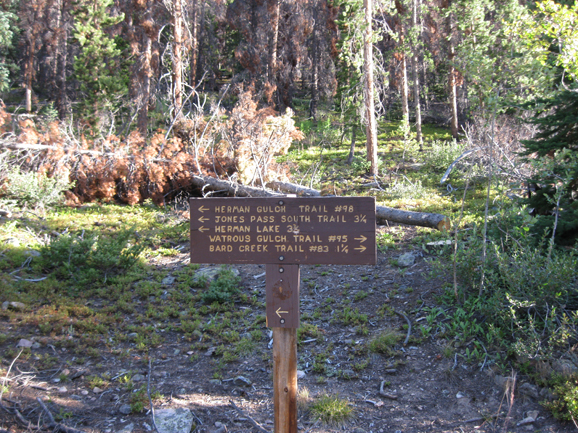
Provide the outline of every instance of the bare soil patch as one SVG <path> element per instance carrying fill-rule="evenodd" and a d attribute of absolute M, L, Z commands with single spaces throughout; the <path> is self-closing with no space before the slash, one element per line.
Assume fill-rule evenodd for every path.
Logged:
<path fill-rule="evenodd" d="M 539 400 L 518 391 L 527 378 L 518 373 L 514 392 L 503 389 L 502 375 L 491 362 L 469 363 L 450 349 L 454 342 L 436 334 L 423 338 L 418 327 L 424 320 L 426 307 L 438 306 L 444 279 L 430 279 L 429 254 L 414 247 L 410 242 L 416 229 L 405 227 L 405 236 L 398 249 L 378 253 L 378 266 L 301 266 L 301 322 L 309 324 L 312 335 L 303 334 L 298 348 L 299 368 L 305 375 L 298 380 L 302 392 L 299 404 L 299 432 L 318 432 L 565 432 L 576 431 L 574 426 L 561 424 L 539 405 Z M 270 432 L 273 428 L 271 331 L 261 324 L 262 337 L 251 354 L 220 367 L 213 346 L 194 351 L 181 333 L 167 328 L 163 333 L 163 341 L 147 353 L 136 350 L 134 341 L 113 342 L 104 338 L 93 343 L 100 357 L 88 357 L 80 364 L 74 350 L 74 335 L 67 346 L 55 345 L 50 337 L 42 336 L 34 326 L 20 327 L 2 317 L 0 331 L 10 337 L 0 345 L 0 350 L 14 349 L 21 337 L 34 342 L 30 356 L 15 361 L 8 376 L 9 390 L 3 397 L 0 413 L 0 431 L 18 432 L 35 431 L 40 419 L 46 420 L 36 399 L 41 398 L 59 421 L 84 432 L 151 432 L 152 423 L 147 401 L 143 413 L 122 414 L 121 407 L 130 403 L 136 389 L 147 384 L 162 396 L 154 401 L 155 409 L 181 407 L 189 408 L 195 415 L 197 432 L 225 431 L 220 422 L 230 432 L 253 432 L 258 430 L 231 405 L 231 400 L 246 414 Z M 346 399 L 354 409 L 352 417 L 341 425 L 326 425 L 313 419 L 307 403 L 326 394 Z M 242 293 L 265 300 L 265 266 L 236 266 L 243 280 Z M 382 333 L 394 330 L 402 337 L 387 355 L 368 351 L 370 341 Z M 154 264 L 172 273 L 188 264 L 187 245 L 180 256 L 159 259 Z M 394 262 L 400 255 L 410 251 L 416 252 L 416 263 L 402 271 Z M 96 390 L 90 384 L 90 377 L 103 376 L 111 378 L 109 385 Z M 129 322 L 148 308 L 151 301 L 141 301 L 137 310 L 122 318 Z M 128 390 L 118 380 L 129 372 L 135 378 L 135 390 Z M 367 321 L 358 323 L 344 319 L 345 310 L 367 316 Z M 256 317 L 265 313 L 264 309 L 236 302 L 234 308 L 247 309 Z M 520 423 L 534 411 L 538 411 L 538 418 L 532 423 Z M 42 359 L 55 359 L 49 368 L 42 368 Z M 408 332 L 407 319 L 412 326 L 409 343 L 403 344 Z M 171 284 L 167 284 L 165 294 L 171 297 Z M 58 382 L 64 372 L 71 380 Z M 5 359 L 3 369 L 10 367 Z M 237 329 L 241 335 L 248 330 Z"/>

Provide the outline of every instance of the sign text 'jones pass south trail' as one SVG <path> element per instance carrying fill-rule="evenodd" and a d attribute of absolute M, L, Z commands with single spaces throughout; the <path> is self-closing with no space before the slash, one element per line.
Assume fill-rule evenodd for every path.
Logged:
<path fill-rule="evenodd" d="M 316 264 L 375 264 L 376 256 L 375 227 L 375 198 L 369 197 L 282 198 L 221 198 L 191 199 L 191 263 Z"/>

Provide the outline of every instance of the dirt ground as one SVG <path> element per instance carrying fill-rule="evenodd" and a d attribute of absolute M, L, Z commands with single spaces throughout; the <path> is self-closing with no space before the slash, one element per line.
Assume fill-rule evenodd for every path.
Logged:
<path fill-rule="evenodd" d="M 378 266 L 301 266 L 301 314 L 321 331 L 319 339 L 304 337 L 298 348 L 299 389 L 299 432 L 353 432 L 357 433 L 410 432 L 568 432 L 577 430 L 572 424 L 561 425 L 538 402 L 543 398 L 519 391 L 527 378 L 518 373 L 513 393 L 510 384 L 490 361 L 467 363 L 462 356 L 448 355 L 452 341 L 433 335 L 422 339 L 418 326 L 424 322 L 426 308 L 437 306 L 445 280 L 426 278 L 430 272 L 429 254 L 409 243 L 416 229 L 406 228 L 401 247 L 378 254 Z M 150 366 L 141 352 L 133 351 L 127 356 L 115 355 L 105 340 L 98 343 L 101 359 L 91 359 L 82 365 L 74 364 L 72 351 L 52 345 L 49 338 L 34 337 L 34 329 L 21 329 L 22 337 L 38 343 L 32 348 L 33 356 L 40 357 L 47 355 L 58 357 L 59 367 L 43 371 L 32 368 L 27 360 L 16 361 L 8 377 L 10 389 L 1 402 L 8 410 L 0 408 L 0 432 L 35 431 L 42 412 L 37 397 L 66 425 L 84 432 L 147 432 L 152 430 L 151 412 L 123 415 L 120 408 L 128 403 L 131 392 L 114 384 L 102 390 L 89 389 L 86 377 L 105 373 L 114 378 L 130 371 L 144 384 L 148 383 L 164 396 L 154 403 L 155 409 L 182 407 L 190 409 L 194 414 L 197 432 L 258 432 L 248 417 L 269 431 L 273 431 L 272 371 L 270 331 L 263 325 L 263 338 L 254 354 L 226 366 L 216 378 L 216 360 L 210 349 L 203 353 L 190 353 L 181 333 L 165 331 L 163 344 L 149 352 L 153 361 Z M 326 394 L 346 399 L 353 409 L 352 417 L 340 425 L 326 425 L 310 416 L 307 402 Z M 265 266 L 235 265 L 243 279 L 243 293 L 265 297 Z M 384 355 L 362 350 L 372 338 L 386 330 L 396 330 L 403 336 L 392 354 Z M 350 299 L 349 307 L 369 316 L 365 330 L 333 321 L 342 306 L 344 296 Z M 175 271 L 188 263 L 187 246 L 180 256 L 159 259 L 155 265 Z M 401 272 L 393 260 L 409 250 L 418 256 L 414 265 Z M 314 372 L 315 356 L 324 350 L 329 352 L 324 374 Z M 408 332 L 406 318 L 412 323 L 411 337 L 407 345 L 402 344 Z M 58 377 L 66 369 L 71 381 L 59 384 Z M 8 332 L 9 322 L 0 319 L 0 332 Z M 391 314 L 377 314 L 385 304 Z M 126 349 L 134 347 L 134 341 L 122 342 Z M 324 315 L 314 315 L 314 310 L 321 305 Z M 337 302 L 328 304 L 329 296 Z M 265 311 L 251 311 L 255 316 Z M 245 415 L 235 409 L 231 400 Z M 367 367 L 359 367 L 367 359 Z M 346 293 L 341 289 L 349 283 Z"/>

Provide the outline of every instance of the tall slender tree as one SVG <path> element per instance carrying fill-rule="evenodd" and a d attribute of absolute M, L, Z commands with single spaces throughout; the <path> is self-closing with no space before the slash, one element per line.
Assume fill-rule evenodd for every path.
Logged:
<path fill-rule="evenodd" d="M 373 4 L 372 0 L 364 0 L 365 16 L 364 45 L 364 57 L 365 105 L 366 113 L 367 159 L 370 163 L 370 174 L 374 175 L 378 175 L 378 167 L 377 148 L 378 148 L 376 119 L 375 112 L 373 74 L 373 39 L 372 35 L 373 13 Z"/>

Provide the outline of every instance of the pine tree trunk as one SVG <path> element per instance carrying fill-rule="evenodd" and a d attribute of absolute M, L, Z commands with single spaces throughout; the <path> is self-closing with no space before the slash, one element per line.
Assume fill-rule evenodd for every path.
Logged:
<path fill-rule="evenodd" d="M 352 124 L 351 141 L 350 146 L 350 150 L 347 161 L 346 163 L 349 165 L 353 162 L 355 150 L 356 136 L 356 126 Z"/>
<path fill-rule="evenodd" d="M 450 92 L 450 97 L 451 119 L 450 121 L 451 133 L 454 138 L 458 138 L 458 115 L 457 96 L 456 73 L 454 65 L 455 51 L 455 47 L 453 38 L 454 36 L 454 30 L 453 15 L 451 12 L 448 16 L 448 24 L 449 56 L 450 67 L 449 72 L 448 81 Z"/>
<path fill-rule="evenodd" d="M 198 51 L 199 47 L 198 38 L 199 28 L 200 24 L 198 18 L 198 0 L 192 0 L 192 8 L 191 39 L 192 37 L 191 46 L 191 52 L 190 75 L 190 84 L 193 89 L 196 85 L 196 76 L 198 56 Z"/>
<path fill-rule="evenodd" d="M 375 115 L 374 98 L 373 71 L 373 49 L 371 37 L 372 33 L 372 0 L 364 0 L 365 14 L 365 21 L 366 27 L 364 41 L 364 61 L 365 83 L 365 100 L 366 118 L 367 124 L 366 128 L 367 134 L 367 159 L 370 163 L 370 175 L 377 175 L 378 173 L 377 147 L 378 147 L 377 136 L 377 131 Z"/>
<path fill-rule="evenodd" d="M 182 0 L 174 0 L 173 23 L 173 36 L 174 38 L 173 45 L 173 106 L 174 112 L 173 117 L 177 118 L 182 116 L 182 54 L 183 36 L 182 32 L 183 28 L 182 5 Z"/>
<path fill-rule="evenodd" d="M 401 91 L 402 113 L 404 121 L 409 121 L 409 104 L 408 102 L 409 90 L 407 72 L 407 57 L 405 53 L 406 52 L 402 52 L 401 65 Z M 400 39 L 402 50 L 405 39 L 405 28 L 402 17 L 400 17 L 400 21 L 401 25 L 400 33 L 401 33 Z"/>
<path fill-rule="evenodd" d="M 277 60 L 277 52 L 278 38 L 279 26 L 280 4 L 280 0 L 275 0 L 274 12 L 272 19 L 272 39 L 270 47 L 269 71 L 268 76 L 269 82 L 274 83 L 276 82 Z"/>
<path fill-rule="evenodd" d="M 313 29 L 312 42 L 312 69 L 311 92 L 310 115 L 316 122 L 317 119 L 317 109 L 319 98 L 319 50 L 317 33 L 318 29 L 318 13 L 316 7 L 313 12 L 314 25 Z"/>
<path fill-rule="evenodd" d="M 58 50 L 56 55 L 57 59 L 57 86 L 58 92 L 56 102 L 57 110 L 59 114 L 59 118 L 62 120 L 67 116 L 68 112 L 67 89 L 67 75 L 66 75 L 68 47 L 68 26 L 65 19 L 66 7 L 66 0 L 60 1 L 59 16 L 61 22 L 58 46 Z"/>
<path fill-rule="evenodd" d="M 141 82 L 139 100 L 140 103 L 137 122 L 139 132 L 144 137 L 146 137 L 148 126 L 148 117 L 150 94 L 151 92 L 150 85 L 152 73 L 151 67 L 152 49 L 152 40 L 145 30 L 143 33 L 143 38 L 144 52 L 142 58 L 140 77 Z M 147 12 L 147 18 L 151 18 L 149 16 Z"/>
<path fill-rule="evenodd" d="M 416 126 L 416 138 L 419 145 L 419 150 L 423 151 L 422 125 L 420 100 L 419 85 L 419 63 L 418 48 L 419 44 L 418 41 L 414 41 L 412 63 L 414 79 L 414 100 L 415 104 Z M 418 15 L 418 0 L 413 0 L 413 25 L 415 30 L 418 25 L 417 15 Z M 418 34 L 419 36 L 421 33 L 421 28 Z"/>

